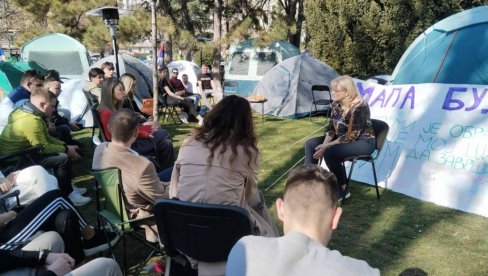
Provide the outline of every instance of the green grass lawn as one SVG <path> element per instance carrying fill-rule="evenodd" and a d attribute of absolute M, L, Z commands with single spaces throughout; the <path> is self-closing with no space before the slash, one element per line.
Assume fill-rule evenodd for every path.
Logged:
<path fill-rule="evenodd" d="M 351 197 L 342 206 L 344 210 L 338 229 L 334 233 L 328 248 L 339 250 L 342 254 L 367 261 L 371 266 L 379 268 L 383 275 L 397 275 L 408 269 L 412 270 L 401 275 L 425 275 L 417 273 L 421 270 L 431 275 L 488 275 L 488 219 L 483 217 L 439 206 L 408 197 L 388 190 L 380 190 L 381 200 L 377 200 L 374 189 L 370 186 L 353 183 L 351 187 Z M 303 157 L 303 144 L 308 138 L 321 135 L 325 121 L 324 117 L 316 117 L 310 119 L 291 120 L 267 116 L 265 123 L 262 123 L 260 114 L 255 114 L 255 123 L 258 140 L 258 146 L 261 152 L 261 164 L 259 172 L 259 187 L 265 195 L 268 206 L 280 229 L 281 224 L 276 217 L 274 202 L 277 197 L 281 196 L 286 176 L 278 180 L 285 173 Z M 91 130 L 85 130 L 76 134 L 76 138 L 85 144 L 83 160 L 76 163 L 73 170 L 79 185 L 93 189 L 92 179 L 89 174 L 93 149 L 91 145 Z M 180 147 L 182 140 L 188 136 L 195 124 L 185 125 L 171 125 L 163 123 L 165 128 L 172 133 L 176 150 Z M 128 255 L 130 260 L 129 266 L 133 267 L 150 252 L 134 242 L 130 242 Z M 95 202 L 81 209 L 91 223 L 95 223 Z M 95 199 L 93 190 L 89 194 Z M 120 256 L 120 246 L 116 254 Z"/>

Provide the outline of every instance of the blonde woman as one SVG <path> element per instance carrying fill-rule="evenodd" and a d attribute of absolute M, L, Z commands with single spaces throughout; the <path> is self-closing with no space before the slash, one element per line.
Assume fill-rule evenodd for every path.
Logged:
<path fill-rule="evenodd" d="M 354 155 L 367 155 L 372 153 L 375 148 L 375 138 L 370 117 L 370 110 L 367 102 L 361 98 L 360 94 L 354 81 L 350 76 L 345 75 L 337 78 L 331 81 L 333 103 L 332 104 L 332 113 L 328 125 L 325 130 L 325 136 L 318 137 L 310 139 L 305 143 L 305 164 L 317 164 L 319 158 L 323 157 L 330 171 L 335 174 L 338 181 L 339 189 L 339 199 L 347 198 L 351 195 L 345 191 L 346 180 L 346 173 L 342 161 L 347 157 Z"/>
<path fill-rule="evenodd" d="M 153 120 L 152 116 L 145 114 L 140 110 L 135 101 L 134 98 L 136 91 L 137 82 L 135 77 L 129 73 L 124 73 L 120 78 L 120 80 L 123 84 L 127 94 L 125 99 L 124 99 L 122 108 L 126 108 L 130 109 L 136 113 L 140 119 L 140 123 L 144 125 L 150 125 L 156 129 L 160 128 L 159 122 Z"/>

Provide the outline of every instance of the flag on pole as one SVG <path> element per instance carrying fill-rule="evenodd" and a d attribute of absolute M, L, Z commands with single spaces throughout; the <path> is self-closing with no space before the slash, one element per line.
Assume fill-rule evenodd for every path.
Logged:
<path fill-rule="evenodd" d="M 164 42 L 161 42 L 160 45 L 160 49 L 158 53 L 158 66 L 159 68 L 163 68 L 164 66 Z"/>

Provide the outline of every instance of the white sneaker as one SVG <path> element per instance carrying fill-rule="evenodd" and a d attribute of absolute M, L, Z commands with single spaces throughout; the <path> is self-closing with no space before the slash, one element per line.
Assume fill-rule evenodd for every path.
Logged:
<path fill-rule="evenodd" d="M 184 114 L 180 114 L 179 116 L 178 114 L 178 118 L 185 124 L 188 124 L 189 123 L 188 120 Z"/>
<path fill-rule="evenodd" d="M 89 197 L 85 197 L 83 196 L 78 192 L 74 190 L 69 196 L 69 198 L 73 203 L 76 206 L 81 206 L 87 204 L 91 201 L 91 198 Z"/>
<path fill-rule="evenodd" d="M 87 192 L 87 188 L 82 187 L 78 187 L 76 186 L 72 183 L 73 192 L 74 191 L 76 191 L 81 195 L 85 194 Z"/>

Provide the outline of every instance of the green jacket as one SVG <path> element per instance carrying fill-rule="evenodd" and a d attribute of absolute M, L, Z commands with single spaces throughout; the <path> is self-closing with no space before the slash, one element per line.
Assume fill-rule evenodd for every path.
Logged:
<path fill-rule="evenodd" d="M 52 137 L 48 134 L 48 127 L 46 122 L 42 116 L 42 112 L 39 110 L 29 102 L 19 108 L 14 110 L 9 116 L 8 123 L 0 135 L 0 155 L 4 155 L 16 151 L 28 148 L 34 146 L 41 146 L 42 148 L 41 153 L 47 154 L 50 153 L 62 153 L 66 152 L 65 143 Z"/>

